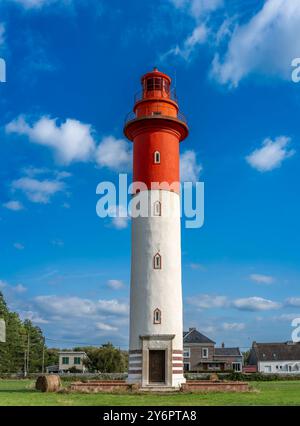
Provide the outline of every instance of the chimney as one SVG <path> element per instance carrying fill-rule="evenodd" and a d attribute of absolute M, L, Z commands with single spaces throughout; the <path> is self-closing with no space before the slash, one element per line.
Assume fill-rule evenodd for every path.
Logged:
<path fill-rule="evenodd" d="M 222 348 L 225 348 L 225 344 L 226 343 L 222 342 Z"/>

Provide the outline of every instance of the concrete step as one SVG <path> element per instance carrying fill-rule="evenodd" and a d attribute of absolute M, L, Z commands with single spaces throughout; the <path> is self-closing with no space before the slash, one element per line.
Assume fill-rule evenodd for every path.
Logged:
<path fill-rule="evenodd" d="M 142 388 L 141 386 L 140 391 L 145 392 L 175 392 L 179 390 L 179 388 L 170 386 L 158 385 L 148 385 L 143 387 Z"/>

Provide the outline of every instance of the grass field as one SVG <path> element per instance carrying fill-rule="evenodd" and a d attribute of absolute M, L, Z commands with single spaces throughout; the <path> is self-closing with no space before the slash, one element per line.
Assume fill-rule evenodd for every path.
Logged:
<path fill-rule="evenodd" d="M 95 406 L 104 405 L 109 406 L 126 405 L 139 406 L 148 406 L 171 405 L 175 406 L 184 405 L 217 405 L 221 406 L 232 405 L 300 405 L 300 381 L 260 382 L 255 382 L 251 383 L 252 391 L 245 393 L 216 393 L 198 394 L 194 393 L 180 394 L 165 394 L 161 395 L 153 394 L 142 395 L 138 394 L 91 394 L 69 393 L 43 394 L 34 390 L 34 382 L 29 380 L 0 380 L 0 406 L 53 406 L 57 405 L 66 406 Z"/>

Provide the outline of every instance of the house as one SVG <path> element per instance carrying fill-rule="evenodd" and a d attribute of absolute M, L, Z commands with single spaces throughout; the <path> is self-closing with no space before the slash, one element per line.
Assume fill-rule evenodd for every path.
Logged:
<path fill-rule="evenodd" d="M 248 361 L 249 365 L 255 365 L 258 372 L 269 374 L 300 374 L 300 343 L 287 342 L 281 343 L 259 343 L 253 342 Z"/>
<path fill-rule="evenodd" d="M 69 371 L 72 367 L 73 369 L 75 368 L 81 372 L 85 372 L 86 370 L 83 361 L 86 357 L 87 356 L 85 352 L 75 351 L 61 351 L 58 353 L 59 357 L 59 370 L 60 372 L 64 372 Z"/>
<path fill-rule="evenodd" d="M 224 343 L 220 348 L 215 348 L 215 342 L 201 333 L 195 328 L 190 328 L 188 332 L 183 332 L 183 347 L 184 369 L 186 371 L 226 371 L 231 370 L 238 371 L 242 371 L 243 361 L 243 357 L 238 347 L 225 347 Z"/>

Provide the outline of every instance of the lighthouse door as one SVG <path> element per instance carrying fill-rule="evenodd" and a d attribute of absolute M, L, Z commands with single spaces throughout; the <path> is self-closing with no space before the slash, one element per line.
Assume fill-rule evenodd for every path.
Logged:
<path fill-rule="evenodd" d="M 158 383 L 165 382 L 165 350 L 150 350 L 149 353 L 149 382 L 152 383 Z"/>

